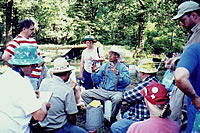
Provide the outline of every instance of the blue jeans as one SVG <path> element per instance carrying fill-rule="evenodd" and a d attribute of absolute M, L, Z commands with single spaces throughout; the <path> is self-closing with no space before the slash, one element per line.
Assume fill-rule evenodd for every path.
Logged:
<path fill-rule="evenodd" d="M 193 127 L 196 114 L 198 111 L 195 107 L 195 106 L 191 104 L 191 100 L 188 96 L 187 99 L 188 97 L 187 102 L 187 124 L 186 133 L 191 133 L 192 131 L 192 129 Z"/>
<path fill-rule="evenodd" d="M 56 133 L 88 133 L 86 130 L 78 126 L 74 125 L 72 125 L 67 122 L 62 128 L 56 131 Z"/>
<path fill-rule="evenodd" d="M 124 118 L 120 120 L 119 120 L 112 124 L 111 128 L 111 132 L 114 133 L 126 133 L 129 127 L 132 123 L 136 122 L 138 122 L 131 119 Z"/>
<path fill-rule="evenodd" d="M 91 78 L 91 73 L 88 73 L 88 72 L 84 70 L 83 72 L 83 76 L 85 80 L 84 86 L 86 90 L 89 89 L 93 89 L 93 82 Z"/>

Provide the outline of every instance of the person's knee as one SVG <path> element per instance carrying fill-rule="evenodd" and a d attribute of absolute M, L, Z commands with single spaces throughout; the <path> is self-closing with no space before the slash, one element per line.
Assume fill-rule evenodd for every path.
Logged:
<path fill-rule="evenodd" d="M 116 122 L 112 124 L 110 128 L 112 133 L 117 133 L 118 131 L 118 126 L 119 128 L 118 123 L 119 122 Z"/>
<path fill-rule="evenodd" d="M 81 93 L 81 96 L 83 100 L 87 97 L 87 91 L 85 91 Z"/>

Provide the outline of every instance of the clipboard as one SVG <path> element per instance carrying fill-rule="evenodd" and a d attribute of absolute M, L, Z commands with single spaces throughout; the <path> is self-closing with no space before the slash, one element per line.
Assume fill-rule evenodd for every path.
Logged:
<path fill-rule="evenodd" d="M 47 102 L 49 102 L 51 97 L 53 93 L 52 91 L 40 91 L 39 93 L 40 97 L 38 98 L 42 103 Z"/>

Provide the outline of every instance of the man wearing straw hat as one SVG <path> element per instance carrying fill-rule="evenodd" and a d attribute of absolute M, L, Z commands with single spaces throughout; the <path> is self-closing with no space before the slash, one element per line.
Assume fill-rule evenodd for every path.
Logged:
<path fill-rule="evenodd" d="M 99 84 L 99 89 L 92 89 L 82 92 L 82 98 L 88 105 L 93 99 L 106 101 L 107 100 L 111 100 L 112 104 L 112 111 L 110 121 L 112 123 L 116 121 L 117 120 L 116 117 L 119 111 L 121 105 L 120 105 L 122 97 L 122 94 L 123 92 L 129 84 L 130 82 L 130 78 L 129 73 L 127 68 L 124 64 L 119 62 L 119 60 L 121 53 L 121 52 L 117 45 L 116 47 L 114 44 L 109 51 L 109 62 L 103 64 L 100 68 L 98 72 L 95 71 L 98 69 L 95 64 L 93 64 L 92 71 L 92 79 L 95 84 Z"/>
<path fill-rule="evenodd" d="M 70 85 L 66 85 L 65 81 L 66 82 L 67 82 L 71 74 L 74 67 L 70 66 L 66 59 L 60 57 L 54 60 L 54 66 L 51 70 L 52 74 L 53 73 L 52 77 L 44 79 L 41 84 L 40 88 L 38 89 L 41 91 L 49 91 L 53 92 L 51 99 L 50 98 L 51 108 L 47 116 L 44 120 L 43 122 L 40 122 L 41 130 L 44 132 L 49 132 L 62 133 L 66 132 L 79 133 L 86 133 L 88 132 L 80 127 L 76 126 L 76 114 L 78 111 L 75 99 L 74 92 Z"/>
<path fill-rule="evenodd" d="M 44 119 L 51 104 L 47 103 L 41 103 L 41 101 L 37 99 L 37 97 L 32 86 L 29 78 L 27 78 L 35 68 L 38 64 L 42 62 L 42 61 L 37 55 L 37 51 L 35 46 L 19 46 L 21 47 L 17 47 L 14 51 L 14 58 L 9 60 L 8 63 L 12 65 L 13 65 L 13 67 L 8 69 L 5 73 L 0 76 L 0 85 L 1 83 L 0 92 L 1 90 L 0 97 L 0 102 L 1 100 L 0 107 L 0 126 L 1 124 L 0 131 L 2 133 L 30 133 L 29 122 L 33 116 L 34 120 L 41 121 Z"/>
<path fill-rule="evenodd" d="M 140 94 L 140 90 L 141 90 L 145 87 L 150 84 L 151 81 L 158 81 L 156 74 L 158 70 L 156 69 L 155 65 L 152 60 L 148 59 L 142 59 L 139 64 L 136 68 L 139 73 L 139 75 L 142 80 L 132 89 L 125 91 L 123 95 L 123 100 L 127 102 L 130 106 L 128 110 L 123 117 L 124 118 L 112 124 L 111 129 L 112 133 L 116 133 L 120 132 L 122 133 L 126 133 L 126 132 L 131 124 L 138 121 L 142 121 L 149 118 L 150 116 L 149 112 L 145 104 L 144 97 Z"/>

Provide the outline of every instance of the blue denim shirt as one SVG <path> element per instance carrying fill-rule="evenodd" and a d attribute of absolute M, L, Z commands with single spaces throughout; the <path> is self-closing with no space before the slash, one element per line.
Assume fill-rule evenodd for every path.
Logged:
<path fill-rule="evenodd" d="M 122 91 L 126 89 L 125 88 L 130 84 L 130 78 L 128 70 L 126 66 L 122 63 L 117 62 L 115 66 L 116 69 L 118 69 L 119 73 L 120 74 L 116 75 L 111 69 L 110 64 L 108 61 L 107 63 L 105 63 L 101 66 L 100 70 L 96 73 L 92 73 L 92 76 L 91 76 L 94 83 L 107 90 L 115 90 L 115 81 L 117 76 L 117 82 L 118 81 L 117 85 L 117 89 L 118 91 Z M 105 79 L 106 69 L 108 69 L 107 78 L 104 86 L 104 83 Z M 118 65 L 119 63 L 119 67 Z"/>

